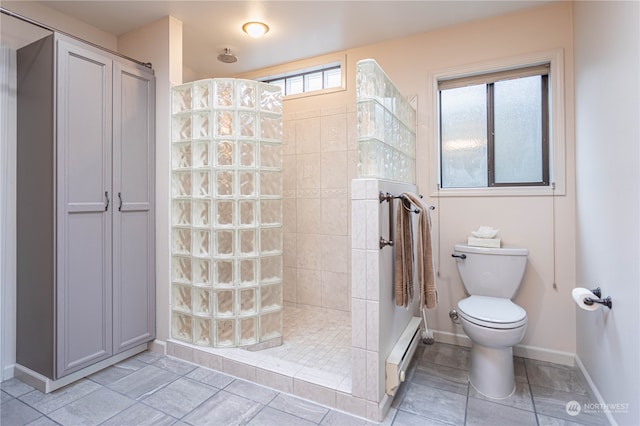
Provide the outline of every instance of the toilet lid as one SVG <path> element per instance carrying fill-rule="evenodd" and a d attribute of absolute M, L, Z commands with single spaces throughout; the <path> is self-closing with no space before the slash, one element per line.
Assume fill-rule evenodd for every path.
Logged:
<path fill-rule="evenodd" d="M 460 315 L 467 320 L 478 325 L 493 328 L 498 328 L 505 329 L 516 328 L 527 323 L 527 318 L 525 310 L 508 299 L 502 298 L 472 295 L 458 302 L 458 310 Z"/>

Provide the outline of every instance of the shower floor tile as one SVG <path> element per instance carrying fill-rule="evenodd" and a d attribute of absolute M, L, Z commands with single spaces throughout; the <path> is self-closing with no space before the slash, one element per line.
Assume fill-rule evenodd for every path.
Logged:
<path fill-rule="evenodd" d="M 348 313 L 331 312 L 313 309 L 298 308 L 286 306 L 283 313 L 283 345 L 259 351 L 263 355 L 294 363 L 304 367 L 306 372 L 312 374 L 314 370 L 320 376 L 325 373 L 334 380 L 336 375 L 342 380 L 350 378 L 351 372 L 351 321 Z"/>

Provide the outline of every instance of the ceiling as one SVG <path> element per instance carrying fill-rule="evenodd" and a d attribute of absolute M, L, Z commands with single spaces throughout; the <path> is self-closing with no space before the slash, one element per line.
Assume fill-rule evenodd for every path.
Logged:
<path fill-rule="evenodd" d="M 460 1 L 399 1 L 362 0 L 358 1 L 242 1 L 122 1 L 83 0 L 77 1 L 40 1 L 42 5 L 79 19 L 111 34 L 120 35 L 169 15 L 183 22 L 183 63 L 186 78 L 224 77 L 258 69 L 428 31 L 434 29 L 512 12 L 540 5 L 546 1 L 536 0 L 486 1 L 482 0 Z M 253 19 L 267 23 L 271 29 L 262 39 L 254 39 L 241 31 L 242 24 Z M 217 61 L 216 56 L 228 47 L 239 58 L 235 64 L 227 64 Z"/>

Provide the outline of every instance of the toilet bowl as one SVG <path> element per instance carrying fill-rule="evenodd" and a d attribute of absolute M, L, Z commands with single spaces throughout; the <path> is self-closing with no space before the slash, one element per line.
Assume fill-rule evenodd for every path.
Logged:
<path fill-rule="evenodd" d="M 482 296 L 471 296 L 458 302 L 458 312 L 464 332 L 472 340 L 471 361 L 472 367 L 469 374 L 469 380 L 472 386 L 482 395 L 492 398 L 506 398 L 512 395 L 515 390 L 515 383 L 512 347 L 520 342 L 524 336 L 527 324 L 526 311 L 508 299 Z"/>
<path fill-rule="evenodd" d="M 502 399 L 511 396 L 515 390 L 515 383 L 512 347 L 520 342 L 524 336 L 527 325 L 526 311 L 510 300 L 515 296 L 524 275 L 528 250 L 516 248 L 482 248 L 456 244 L 454 255 L 463 284 L 469 296 L 459 301 L 457 307 L 458 314 L 464 331 L 472 343 L 469 381 L 479 393 L 490 398 Z"/>

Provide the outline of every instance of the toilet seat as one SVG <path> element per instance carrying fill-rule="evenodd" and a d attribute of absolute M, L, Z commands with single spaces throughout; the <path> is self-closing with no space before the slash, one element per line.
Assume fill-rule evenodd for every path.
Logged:
<path fill-rule="evenodd" d="M 458 302 L 458 312 L 462 318 L 474 324 L 485 327 L 497 329 L 511 329 L 520 327 L 527 324 L 527 318 L 525 310 L 508 299 L 502 298 L 472 295 Z"/>

